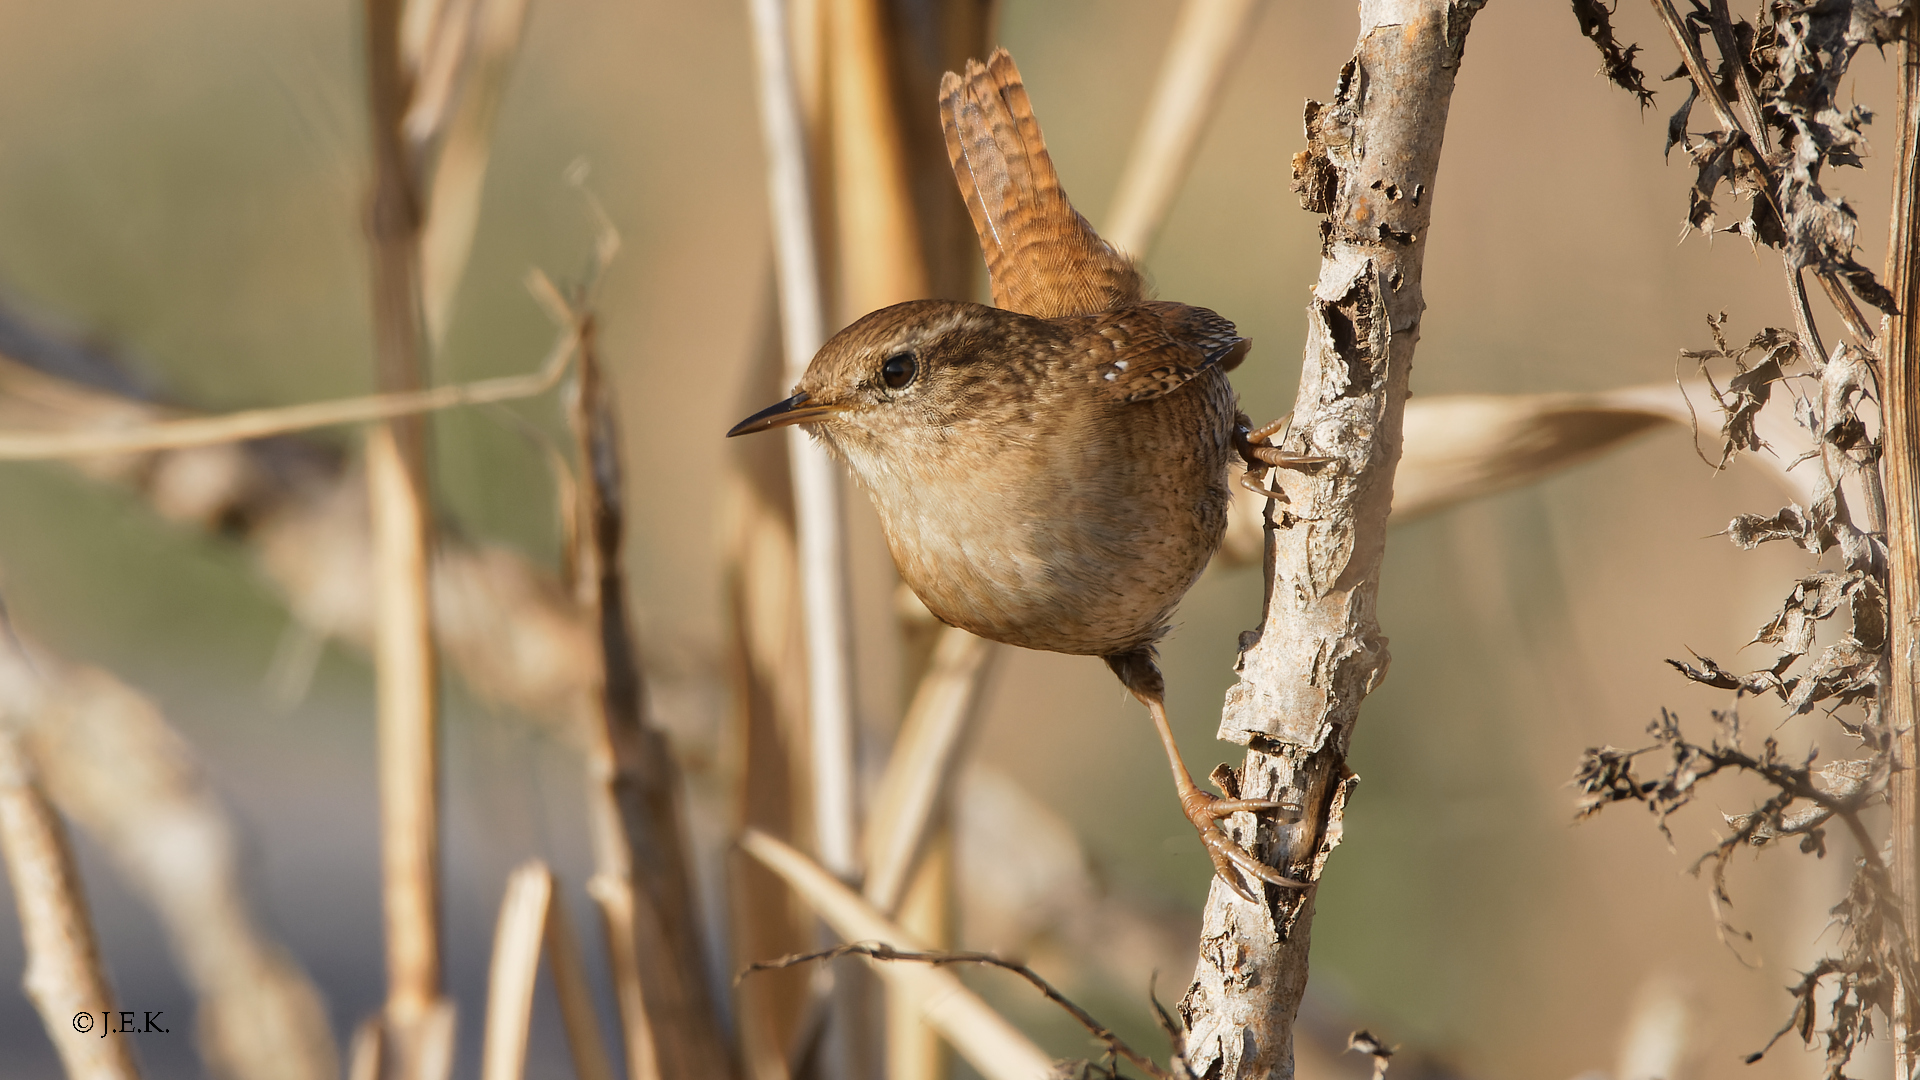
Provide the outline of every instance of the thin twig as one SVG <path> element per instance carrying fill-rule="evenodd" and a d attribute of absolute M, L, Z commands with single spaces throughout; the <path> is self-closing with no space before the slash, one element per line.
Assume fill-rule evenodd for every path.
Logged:
<path fill-rule="evenodd" d="M 1049 1000 L 1063 1009 L 1108 1049 L 1132 1062 L 1158 1080 L 1184 1080 L 1162 1068 L 1149 1057 L 1134 1049 L 1027 965 L 984 952 L 960 951 L 925 951 L 903 950 L 879 942 L 854 942 L 819 951 L 792 955 L 751 964 L 735 978 L 736 985 L 748 975 L 761 971 L 777 970 L 801 964 L 831 960 L 850 955 L 859 955 L 882 961 L 909 961 L 941 966 L 960 964 L 975 964 L 994 967 L 1019 975 Z"/>
<path fill-rule="evenodd" d="M 912 982 L 926 1005 L 924 1016 L 987 1080 L 1039 1080 L 1053 1075 L 1052 1059 L 951 974 L 942 970 L 884 966 L 878 969 L 884 979 Z M 741 849 L 783 878 L 802 900 L 845 940 L 870 940 L 909 950 L 924 951 L 924 944 L 895 924 L 820 865 L 784 843 L 756 830 L 747 830 L 740 839 Z"/>

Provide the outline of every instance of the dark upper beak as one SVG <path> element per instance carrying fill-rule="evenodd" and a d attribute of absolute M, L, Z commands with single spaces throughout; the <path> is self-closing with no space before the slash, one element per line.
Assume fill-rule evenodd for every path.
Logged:
<path fill-rule="evenodd" d="M 728 438 L 761 431 L 777 427 L 816 420 L 830 413 L 843 410 L 846 406 L 826 404 L 808 406 L 809 395 L 803 392 L 758 412 L 736 424 L 727 434 Z"/>

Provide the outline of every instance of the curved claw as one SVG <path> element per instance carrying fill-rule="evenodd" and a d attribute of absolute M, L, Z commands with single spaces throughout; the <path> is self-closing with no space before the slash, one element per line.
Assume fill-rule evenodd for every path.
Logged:
<path fill-rule="evenodd" d="M 1276 447 L 1255 444 L 1249 451 L 1251 457 L 1268 466 L 1291 467 L 1299 467 L 1329 463 L 1337 459 L 1329 456 L 1293 454 Z"/>
<path fill-rule="evenodd" d="M 1219 819 L 1243 811 L 1282 810 L 1299 809 L 1271 800 L 1218 798 L 1195 790 L 1183 803 L 1189 819 L 1194 825 L 1219 877 L 1239 896 L 1250 903 L 1260 902 L 1243 884 L 1241 874 L 1248 881 L 1261 881 L 1285 888 L 1304 889 L 1310 884 L 1293 878 L 1261 862 L 1237 844 L 1218 824 Z"/>
<path fill-rule="evenodd" d="M 1266 498 L 1284 501 L 1290 501 L 1285 493 L 1267 486 L 1256 479 L 1251 472 L 1241 473 L 1239 480 L 1240 484 L 1248 490 Z"/>
<path fill-rule="evenodd" d="M 1239 812 L 1290 811 L 1292 819 L 1297 820 L 1300 814 L 1300 807 L 1277 801 L 1262 799 L 1214 798 L 1202 809 L 1213 818 L 1223 818 Z"/>

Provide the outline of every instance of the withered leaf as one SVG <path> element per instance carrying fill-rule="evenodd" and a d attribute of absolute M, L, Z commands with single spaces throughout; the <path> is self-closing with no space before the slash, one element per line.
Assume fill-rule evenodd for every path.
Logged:
<path fill-rule="evenodd" d="M 1666 139 L 1663 149 L 1663 155 L 1670 156 L 1671 149 L 1677 145 L 1684 147 L 1686 142 L 1686 128 L 1692 108 L 1697 99 L 1698 89 L 1689 83 L 1687 96 L 1668 121 Z"/>
<path fill-rule="evenodd" d="M 1866 648 L 1858 641 L 1849 637 L 1827 648 L 1815 664 L 1787 696 L 1787 703 L 1794 714 L 1806 713 L 1818 702 L 1837 697 L 1844 705 L 1874 694 L 1878 686 L 1878 652 Z"/>

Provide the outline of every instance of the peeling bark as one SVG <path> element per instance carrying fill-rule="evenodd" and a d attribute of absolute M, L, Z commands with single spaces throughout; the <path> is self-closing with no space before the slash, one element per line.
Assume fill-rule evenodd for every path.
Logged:
<path fill-rule="evenodd" d="M 1243 636 L 1238 683 L 1228 693 L 1218 736 L 1250 748 L 1238 775 L 1223 768 L 1214 775 L 1230 793 L 1299 807 L 1295 821 L 1257 823 L 1245 813 L 1233 821 L 1234 837 L 1292 876 L 1315 881 L 1341 834 L 1345 804 L 1357 780 L 1344 763 L 1360 703 L 1387 673 L 1387 643 L 1376 622 L 1375 605 L 1411 362 L 1422 313 L 1421 271 L 1445 119 L 1466 34 L 1482 0 L 1369 0 L 1360 4 L 1361 33 L 1331 103 L 1306 106 L 1308 150 L 1295 158 L 1295 186 L 1306 208 L 1325 213 L 1322 269 L 1310 308 L 1310 330 L 1292 428 L 1283 448 L 1332 462 L 1279 471 L 1275 483 L 1287 499 L 1268 504 L 1267 600 L 1262 627 Z M 1186 1066 L 1199 1077 L 1264 1078 L 1292 1076 L 1292 1025 L 1304 987 L 1315 889 L 1292 891 L 1266 887 L 1263 905 L 1249 905 L 1216 879 L 1206 908 L 1198 968 L 1180 1009 L 1187 1023 Z"/>

